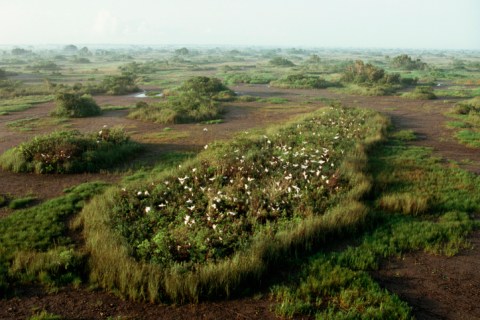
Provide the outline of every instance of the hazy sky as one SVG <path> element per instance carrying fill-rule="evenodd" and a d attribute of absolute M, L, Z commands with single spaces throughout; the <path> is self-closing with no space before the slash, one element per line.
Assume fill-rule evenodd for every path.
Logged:
<path fill-rule="evenodd" d="M 236 0 L 22 0 L 0 0 L 0 44 L 184 44 L 295 46 L 320 47 L 367 47 L 465 49 L 480 49 L 480 0 Z"/>

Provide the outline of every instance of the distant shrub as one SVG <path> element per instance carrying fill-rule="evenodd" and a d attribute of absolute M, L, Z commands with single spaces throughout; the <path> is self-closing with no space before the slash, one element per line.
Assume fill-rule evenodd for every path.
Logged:
<path fill-rule="evenodd" d="M 6 72 L 5 70 L 0 68 L 0 79 L 5 79 L 6 77 Z"/>
<path fill-rule="evenodd" d="M 272 81 L 271 84 L 273 86 L 287 88 L 297 88 L 314 89 L 325 88 L 330 87 L 335 85 L 327 81 L 321 77 L 303 74 L 296 74 L 294 75 L 289 75 L 276 81 Z"/>
<path fill-rule="evenodd" d="M 23 143 L 18 146 L 8 150 L 0 156 L 0 165 L 3 169 L 15 172 L 58 173 L 94 172 L 104 169 L 108 169 L 129 157 L 133 154 L 141 150 L 141 146 L 137 143 L 130 141 L 129 137 L 123 129 L 119 128 L 108 129 L 104 128 L 97 133 L 82 134 L 77 131 L 57 131 L 47 135 L 37 136 L 31 140 Z"/>
<path fill-rule="evenodd" d="M 91 96 L 87 95 L 82 95 L 75 93 L 58 93 L 55 99 L 56 103 L 56 108 L 52 114 L 52 115 L 60 117 L 86 117 L 99 115 L 101 111 L 100 107 L 96 103 Z"/>
<path fill-rule="evenodd" d="M 291 61 L 283 57 L 273 57 L 269 62 L 270 64 L 274 66 L 285 67 L 290 67 L 294 66 L 294 63 Z"/>
<path fill-rule="evenodd" d="M 175 50 L 175 54 L 178 55 L 188 55 L 190 53 L 188 49 L 184 47 L 183 48 L 177 49 Z"/>
<path fill-rule="evenodd" d="M 197 122 L 214 119 L 218 119 L 222 111 L 218 101 L 232 101 L 236 94 L 223 84 L 219 79 L 206 77 L 195 77 L 186 81 L 176 90 L 166 95 L 167 100 L 161 102 L 154 105 L 143 105 L 129 113 L 129 118 L 151 121 L 159 123 L 182 123 Z"/>
<path fill-rule="evenodd" d="M 240 83 L 253 84 L 267 84 L 271 82 L 271 81 L 275 79 L 275 76 L 271 74 L 267 73 L 231 73 L 233 74 L 228 74 L 224 76 L 225 82 L 229 84 L 236 84 Z"/>
<path fill-rule="evenodd" d="M 319 64 L 321 61 L 321 59 L 318 55 L 314 54 L 310 56 L 309 57 L 305 62 L 307 64 Z"/>
<path fill-rule="evenodd" d="M 32 65 L 27 67 L 27 69 L 33 70 L 36 71 L 44 70 L 45 71 L 57 71 L 61 70 L 61 67 L 55 63 L 51 61 L 39 61 Z"/>
<path fill-rule="evenodd" d="M 363 61 L 359 60 L 354 63 L 347 66 L 342 75 L 341 81 L 348 83 L 365 84 L 384 84 L 393 85 L 400 84 L 400 74 L 387 74 L 384 70 L 373 65 L 368 63 L 366 65 Z"/>
<path fill-rule="evenodd" d="M 412 99 L 427 100 L 436 99 L 437 97 L 434 93 L 433 88 L 429 86 L 417 86 L 412 92 L 404 93 L 401 97 Z"/>
<path fill-rule="evenodd" d="M 101 84 L 102 90 L 108 94 L 115 95 L 121 95 L 141 91 L 136 84 L 135 81 L 136 78 L 134 74 L 122 73 L 122 75 L 112 76 L 108 76 L 104 78 Z"/>
<path fill-rule="evenodd" d="M 401 69 L 408 70 L 424 70 L 427 68 L 427 64 L 419 59 L 414 60 L 409 56 L 405 54 L 403 54 L 393 58 L 391 61 L 391 65 L 394 67 Z"/>

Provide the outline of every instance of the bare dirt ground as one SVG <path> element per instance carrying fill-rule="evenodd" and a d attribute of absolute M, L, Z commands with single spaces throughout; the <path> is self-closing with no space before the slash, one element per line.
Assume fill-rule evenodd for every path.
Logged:
<path fill-rule="evenodd" d="M 152 133 L 162 133 L 166 126 L 125 119 L 127 111 L 110 111 L 99 117 L 71 121 L 71 127 L 84 131 L 97 130 L 105 125 L 112 126 L 121 124 L 132 133 L 132 139 L 149 143 L 149 158 L 167 151 L 182 150 L 198 150 L 215 140 L 230 138 L 239 132 L 273 123 L 281 123 L 295 116 L 324 106 L 320 98 L 337 99 L 346 105 L 373 108 L 391 117 L 393 125 L 398 129 L 412 129 L 420 138 L 412 144 L 432 148 L 435 155 L 445 160 L 446 165 L 458 166 L 480 174 L 480 154 L 478 150 L 465 147 L 454 140 L 451 130 L 445 127 L 446 117 L 442 114 L 453 106 L 454 101 L 437 100 L 433 101 L 408 100 L 398 97 L 374 97 L 352 96 L 333 92 L 329 90 L 288 90 L 259 85 L 232 87 L 235 91 L 253 96 L 286 98 L 290 101 L 284 105 L 268 105 L 257 103 L 231 103 L 226 106 L 225 122 L 217 125 L 180 125 L 168 126 L 181 135 L 165 136 L 151 140 L 148 135 Z M 480 309 L 474 302 L 480 300 L 480 233 L 472 235 L 473 248 L 451 258 L 433 256 L 418 252 L 410 254 L 399 260 L 387 261 L 382 269 L 373 275 L 384 287 L 397 294 L 411 305 L 415 316 L 419 319 L 480 319 Z M 0 319 L 23 319 L 41 309 L 61 315 L 67 319 L 105 319 L 118 316 L 129 319 L 276 319 L 271 310 L 272 302 L 265 298 L 246 298 L 229 301 L 202 303 L 197 305 L 165 306 L 124 301 L 110 294 L 82 289 L 65 288 L 56 293 L 48 294 L 37 288 L 26 288 L 24 293 L 13 299 L 0 300 Z M 11 173 L 0 171 L 0 194 L 25 195 L 31 193 L 42 199 L 58 196 L 65 187 L 92 180 L 119 181 L 121 174 L 107 173 L 63 176 L 57 175 L 40 176 Z M 7 122 L 28 117 L 46 117 L 53 107 L 53 103 L 45 103 L 22 112 L 0 117 L 0 153 L 36 134 L 51 131 L 53 128 L 41 128 L 33 132 L 19 133 L 6 127 Z M 130 105 L 139 100 L 132 97 L 94 97 L 100 105 Z"/>

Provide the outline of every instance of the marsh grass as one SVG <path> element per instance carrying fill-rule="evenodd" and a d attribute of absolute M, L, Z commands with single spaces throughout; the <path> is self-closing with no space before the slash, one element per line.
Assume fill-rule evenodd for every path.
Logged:
<path fill-rule="evenodd" d="M 87 200 L 105 190 L 106 184 L 101 182 L 93 182 L 84 184 L 65 190 L 65 195 L 42 203 L 33 207 L 13 212 L 0 220 L 0 295 L 14 293 L 8 289 L 16 283 L 28 283 L 36 281 L 48 285 L 57 285 L 77 281 L 84 270 L 84 265 L 82 265 L 83 254 L 73 251 L 70 240 L 67 235 L 68 226 L 66 224 L 67 217 L 79 212 Z"/>
<path fill-rule="evenodd" d="M 359 239 L 346 248 L 334 252 L 324 251 L 314 256 L 302 267 L 301 271 L 285 284 L 274 286 L 271 292 L 278 302 L 276 311 L 280 316 L 289 317 L 306 315 L 321 319 L 412 319 L 411 311 L 408 305 L 397 297 L 379 286 L 368 273 L 377 270 L 385 258 L 398 257 L 411 251 L 422 250 L 428 253 L 452 256 L 469 247 L 468 236 L 472 231 L 480 227 L 480 223 L 472 219 L 471 215 L 480 209 L 480 180 L 478 176 L 453 168 L 446 168 L 425 149 L 416 147 L 407 147 L 399 140 L 393 140 L 370 153 L 369 167 L 373 175 L 373 187 L 371 195 L 379 206 L 367 209 L 370 222 L 370 230 L 360 235 Z"/>

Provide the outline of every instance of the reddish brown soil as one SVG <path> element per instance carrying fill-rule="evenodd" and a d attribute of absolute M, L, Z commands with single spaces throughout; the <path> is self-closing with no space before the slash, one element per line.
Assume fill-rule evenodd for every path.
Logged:
<path fill-rule="evenodd" d="M 150 156 L 173 150 L 197 150 L 214 140 L 231 138 L 235 133 L 270 124 L 284 121 L 298 114 L 313 110 L 323 105 L 317 98 L 339 99 L 346 105 L 372 108 L 388 115 L 397 129 L 412 129 L 420 138 L 412 144 L 433 148 L 434 154 L 452 165 L 456 165 L 480 174 L 480 151 L 462 146 L 452 138 L 452 130 L 445 128 L 446 117 L 442 114 L 452 108 L 453 102 L 407 100 L 397 97 L 368 97 L 343 95 L 327 90 L 290 90 L 271 88 L 267 86 L 239 86 L 232 89 L 245 94 L 266 97 L 284 97 L 290 100 L 289 104 L 279 106 L 277 110 L 265 110 L 260 103 L 236 103 L 228 105 L 225 123 L 210 126 L 188 125 L 168 126 L 177 132 L 188 132 L 186 137 L 149 144 Z M 411 305 L 415 316 L 419 319 L 480 319 L 480 309 L 475 302 L 480 301 L 480 233 L 472 236 L 473 250 L 466 250 L 459 255 L 451 258 L 433 256 L 419 252 L 407 255 L 403 259 L 386 262 L 384 267 L 374 275 L 383 286 L 397 294 Z M 131 319 L 274 319 L 271 302 L 264 298 L 258 299 L 253 298 L 179 306 L 164 306 L 124 301 L 110 294 L 79 289 L 64 289 L 57 293 L 48 294 L 38 289 L 31 289 L 13 299 L 0 300 L 0 319 L 16 319 L 28 317 L 36 310 L 46 310 L 69 319 L 104 319 L 110 316 L 120 316 Z M 118 181 L 120 175 L 108 174 L 72 175 L 67 176 L 51 175 L 47 176 L 19 175 L 0 171 L 0 194 L 5 193 L 16 195 L 34 194 L 43 199 L 56 196 L 66 187 L 85 181 L 97 180 Z M 146 133 L 161 132 L 165 126 L 125 119 L 126 111 L 110 111 L 99 117 L 72 121 L 71 127 L 86 131 L 96 130 L 104 125 L 112 126 L 122 124 L 132 133 L 134 139 L 143 140 Z M 9 130 L 5 125 L 7 121 L 33 116 L 46 116 L 53 107 L 53 103 L 46 103 L 20 113 L 14 113 L 0 118 L 0 153 L 35 134 L 52 130 L 52 128 L 43 128 L 33 133 L 20 133 Z M 95 97 L 101 105 L 129 105 L 139 100 L 131 97 Z M 202 131 L 205 126 L 209 131 Z"/>

